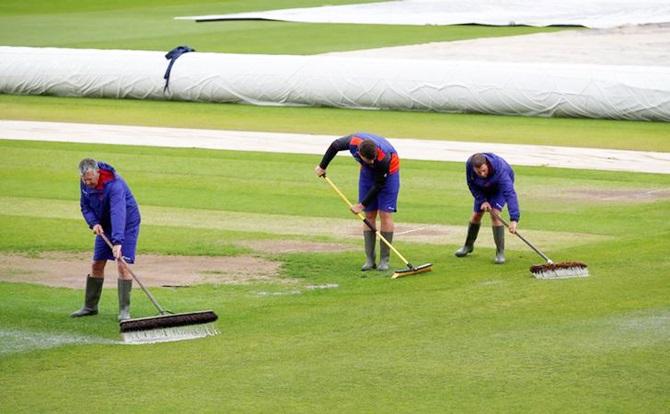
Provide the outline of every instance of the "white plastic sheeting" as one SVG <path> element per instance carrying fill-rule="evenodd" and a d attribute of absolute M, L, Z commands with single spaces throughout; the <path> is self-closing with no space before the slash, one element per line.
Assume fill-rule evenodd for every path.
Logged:
<path fill-rule="evenodd" d="M 670 66 L 670 23 L 633 26 L 627 26 L 610 29 L 589 29 L 562 30 L 557 32 L 471 39 L 369 49 L 323 53 L 319 55 L 326 56 L 378 58 L 392 59 L 396 58 L 409 59 L 448 60 L 452 61 L 465 60 L 517 62 L 530 62 L 615 65 Z"/>
<path fill-rule="evenodd" d="M 175 17 L 179 19 L 205 21 L 251 19 L 261 19 L 300 22 L 323 23 L 396 24 L 403 25 L 443 25 L 466 24 L 547 26 L 552 25 L 577 25 L 594 28 L 607 28 L 630 24 L 637 24 L 670 22 L 670 2 L 665 0 L 507 0 L 402 0 L 385 2 L 277 10 L 219 15 L 193 16 Z"/>
<path fill-rule="evenodd" d="M 650 120 L 670 120 L 670 67 L 654 66 L 625 66 L 457 61 L 346 58 L 340 57 L 304 56 L 242 55 L 191 52 L 181 56 L 173 66 L 169 92 L 163 93 L 163 74 L 168 64 L 162 52 L 0 47 L 0 93 L 149 99 L 167 99 L 218 102 L 240 102 L 268 105 L 300 105 L 433 111 Z"/>

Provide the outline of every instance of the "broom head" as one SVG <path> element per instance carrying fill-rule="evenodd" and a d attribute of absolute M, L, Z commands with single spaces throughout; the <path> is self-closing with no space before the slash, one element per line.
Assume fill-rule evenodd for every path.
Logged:
<path fill-rule="evenodd" d="M 135 344 L 165 342 L 191 339 L 216 335 L 218 332 L 212 323 L 218 319 L 218 316 L 211 310 L 197 312 L 176 314 L 164 314 L 157 316 L 132 319 L 125 320 L 120 322 L 120 331 L 123 338 L 124 342 Z"/>
<path fill-rule="evenodd" d="M 428 272 L 432 270 L 432 263 L 427 263 L 422 265 L 414 267 L 410 263 L 406 269 L 402 269 L 396 270 L 392 276 L 392 279 L 395 279 L 421 273 Z"/>
<path fill-rule="evenodd" d="M 548 263 L 540 265 L 534 265 L 530 267 L 530 271 L 536 279 L 557 279 L 577 277 L 587 277 L 589 274 L 587 265 L 580 262 L 563 262 L 559 263 Z"/>

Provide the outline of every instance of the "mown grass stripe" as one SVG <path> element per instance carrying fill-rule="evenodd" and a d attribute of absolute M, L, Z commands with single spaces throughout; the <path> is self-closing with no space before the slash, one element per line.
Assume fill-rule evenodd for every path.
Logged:
<path fill-rule="evenodd" d="M 349 219 L 249 213 L 215 210 L 177 208 L 143 205 L 141 208 L 143 225 L 184 227 L 198 229 L 211 229 L 291 235 L 330 237 L 337 239 L 360 239 L 361 225 L 356 218 Z M 15 216 L 66 219 L 70 220 L 81 219 L 78 201 L 12 197 L 0 197 L 0 209 L 3 215 Z M 465 239 L 465 227 L 433 224 L 429 225 L 418 223 L 397 223 L 398 232 L 396 242 L 409 242 L 435 244 L 459 244 Z M 611 237 L 595 234 L 529 230 L 525 232 L 529 238 L 549 248 L 556 248 L 594 243 L 609 239 Z M 492 237 L 484 225 L 479 240 L 483 246 L 492 246 Z M 515 250 L 526 248 L 524 244 L 509 235 L 509 248 Z"/>

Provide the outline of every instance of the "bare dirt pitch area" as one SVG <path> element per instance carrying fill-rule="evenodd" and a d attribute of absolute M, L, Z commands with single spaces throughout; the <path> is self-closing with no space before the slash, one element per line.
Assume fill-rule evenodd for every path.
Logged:
<path fill-rule="evenodd" d="M 362 243 L 317 242 L 305 240 L 242 240 L 235 243 L 253 249 L 259 255 L 219 256 L 171 256 L 139 253 L 136 262 L 131 267 L 147 286 L 158 286 L 183 287 L 206 283 L 219 284 L 240 284 L 256 282 L 273 282 L 286 283 L 291 279 L 279 278 L 282 262 L 264 257 L 268 255 L 305 252 L 327 252 L 362 251 Z M 40 284 L 48 286 L 80 289 L 84 287 L 86 275 L 90 272 L 91 253 L 45 252 L 31 255 L 23 254 L 0 253 L 0 281 Z M 405 224 L 396 225 L 396 239 L 403 242 L 454 245 L 464 241 L 466 226 L 422 225 L 409 225 Z M 602 235 L 533 231 L 529 231 L 535 241 L 546 247 L 586 244 L 608 238 Z M 338 228 L 334 235 L 350 240 L 360 238 L 362 228 L 356 223 Z M 106 269 L 105 286 L 116 288 L 117 271 L 115 263 L 109 262 Z M 485 248 L 494 246 L 490 232 L 484 231 L 478 239 L 478 245 Z M 508 237 L 508 250 L 526 250 L 526 246 L 515 238 Z"/>
<path fill-rule="evenodd" d="M 670 189 L 625 189 L 615 190 L 611 189 L 581 188 L 574 189 L 569 189 L 562 194 L 562 198 L 566 200 L 586 200 L 590 202 L 596 201 L 602 203 L 608 203 L 612 202 L 623 203 L 629 203 L 652 202 L 659 200 L 664 200 L 670 198 Z"/>
<path fill-rule="evenodd" d="M 670 189 L 658 187 L 638 188 L 631 187 L 609 188 L 605 188 L 594 185 L 585 185 L 578 187 L 565 187 L 557 188 L 550 185 L 542 185 L 536 184 L 532 186 L 526 186 L 519 195 L 523 198 L 528 199 L 543 200 L 548 203 L 567 206 L 577 203 L 584 203 L 593 206 L 604 208 L 610 207 L 616 205 L 624 205 L 634 203 L 651 203 L 670 199 Z"/>
<path fill-rule="evenodd" d="M 167 286 L 176 287 L 207 283 L 218 284 L 240 284 L 261 281 L 279 281 L 279 272 L 282 262 L 250 255 L 232 256 L 171 256 L 148 254 L 139 254 L 131 267 L 146 286 Z M 37 255 L 10 254 L 4 253 L 0 254 L 0 281 L 38 284 L 56 287 L 83 288 L 86 276 L 90 271 L 91 253 L 44 252 Z M 350 250 L 355 247 L 336 243 L 324 243 L 295 240 L 261 240 L 238 243 L 261 253 L 330 252 Z M 105 286 L 116 287 L 117 272 L 115 263 L 107 262 Z"/>
<path fill-rule="evenodd" d="M 136 264 L 130 266 L 146 286 L 187 286 L 203 283 L 213 283 L 222 284 L 272 280 L 277 278 L 281 263 L 251 256 L 219 257 L 191 256 L 138 255 Z M 10 255 L 6 254 L 0 255 L 0 280 L 14 282 L 32 283 L 58 287 L 80 288 L 84 287 L 85 277 L 90 271 L 91 253 L 76 253 L 48 252 L 38 256 Z M 117 272 L 115 263 L 109 262 L 106 268 L 105 284 L 111 287 L 116 287 Z"/>

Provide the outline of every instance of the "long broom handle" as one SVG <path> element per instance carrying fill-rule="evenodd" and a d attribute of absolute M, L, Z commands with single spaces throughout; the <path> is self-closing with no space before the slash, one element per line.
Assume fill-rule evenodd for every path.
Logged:
<path fill-rule="evenodd" d="M 530 242 L 517 232 L 513 233 L 518 237 L 524 242 L 539 255 L 546 261 L 550 264 L 554 262 Z M 505 227 L 509 228 L 509 224 L 499 215 L 495 213 L 492 213 L 495 217 L 501 221 L 505 226 Z"/>
<path fill-rule="evenodd" d="M 408 267 L 413 268 L 413 267 L 403 255 L 389 242 L 382 235 L 380 231 L 375 228 L 360 211 L 357 214 L 370 229 L 376 233 L 380 240 L 384 242 Z M 326 175 L 322 175 L 322 178 L 324 178 L 336 192 L 347 205 L 351 208 L 354 206 L 351 203 L 347 198 L 330 179 Z"/>
<path fill-rule="evenodd" d="M 130 267 L 122 256 L 116 259 L 122 263 L 125 268 L 131 275 L 139 285 L 144 292 L 150 300 L 160 313 L 162 315 L 170 313 L 162 308 L 157 301 L 141 281 L 130 268 Z M 113 245 L 104 233 L 101 233 L 100 235 L 109 247 L 109 248 L 113 250 Z"/>

